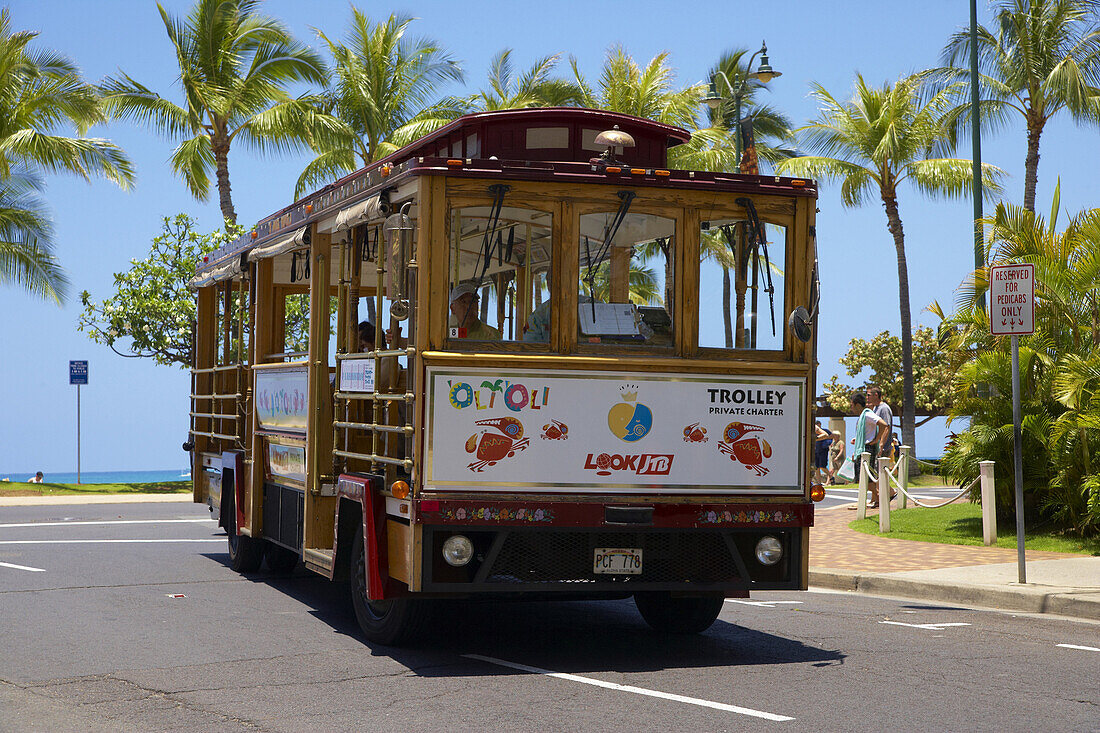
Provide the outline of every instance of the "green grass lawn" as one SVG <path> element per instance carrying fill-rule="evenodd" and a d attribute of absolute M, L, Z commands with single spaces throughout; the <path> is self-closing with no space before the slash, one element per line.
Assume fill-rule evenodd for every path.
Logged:
<path fill-rule="evenodd" d="M 918 507 L 891 511 L 891 530 L 887 537 L 946 544 L 983 545 L 981 506 L 963 502 L 932 509 Z M 1025 534 L 1025 546 L 1028 550 L 1100 555 L 1100 538 L 1082 538 L 1039 527 L 1029 529 Z M 1016 548 L 1015 523 L 998 523 L 997 547 Z M 870 518 L 852 521 L 849 525 L 854 530 L 868 534 L 879 535 L 877 515 Z"/>
<path fill-rule="evenodd" d="M 0 482 L 0 497 L 11 496 L 89 495 L 96 494 L 132 494 L 136 493 L 155 494 L 191 493 L 193 484 L 189 481 L 175 481 L 144 483 L 80 484 L 47 483 L 35 484 L 20 482 Z"/>

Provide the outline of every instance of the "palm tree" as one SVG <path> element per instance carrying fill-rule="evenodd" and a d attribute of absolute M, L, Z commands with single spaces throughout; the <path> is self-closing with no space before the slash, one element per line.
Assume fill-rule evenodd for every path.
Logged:
<path fill-rule="evenodd" d="M 698 108 L 703 95 L 703 85 L 694 85 L 678 90 L 673 88 L 674 72 L 668 62 L 668 52 L 657 54 L 643 69 L 618 45 L 609 50 L 599 79 L 595 87 L 588 83 L 580 73 L 576 59 L 570 58 L 576 89 L 577 101 L 581 106 L 632 115 L 686 128 L 694 128 Z"/>
<path fill-rule="evenodd" d="M 1100 528 L 1100 400 L 1100 209 L 1086 210 L 1071 218 L 1063 232 L 1056 229 L 1059 201 L 1057 188 L 1049 222 L 1023 207 L 999 204 L 994 215 L 983 222 L 989 229 L 986 257 L 992 263 L 1030 262 L 1035 267 L 1035 334 L 1023 338 L 1019 346 L 1025 463 L 1026 508 L 1083 532 Z M 1012 476 L 1011 356 L 1007 337 L 991 337 L 983 297 L 989 286 L 989 269 L 976 269 L 962 291 L 957 312 L 943 321 L 946 346 L 970 357 L 956 373 L 951 417 L 967 416 L 970 424 L 945 456 L 944 465 L 957 478 L 976 476 L 980 460 L 996 460 L 999 475 Z M 998 504 L 1001 516 L 1011 516 L 1013 506 L 1012 481 L 998 482 Z M 976 390 L 978 384 L 992 385 L 993 389 Z"/>
<path fill-rule="evenodd" d="M 351 23 L 343 42 L 336 42 L 317 31 L 333 58 L 334 69 L 324 93 L 324 108 L 343 122 L 346 135 L 321 140 L 313 146 L 317 156 L 302 173 L 297 184 L 296 195 L 300 195 L 310 188 L 385 157 L 403 145 L 446 124 L 463 113 L 458 103 L 438 105 L 433 102 L 440 83 L 463 80 L 461 68 L 441 45 L 428 38 L 409 40 L 406 34 L 414 18 L 393 13 L 383 22 L 375 23 L 353 6 Z"/>
<path fill-rule="evenodd" d="M 899 186 L 907 180 L 923 194 L 957 199 L 972 190 L 971 161 L 941 156 L 950 149 L 951 100 L 958 87 L 952 84 L 922 100 L 923 72 L 874 88 L 867 85 L 862 76 L 857 74 L 854 97 L 843 103 L 818 84 L 814 84 L 812 94 L 821 104 L 817 119 L 796 130 L 819 155 L 790 158 L 779 163 L 776 171 L 806 177 L 840 180 L 843 206 L 858 206 L 876 193 L 887 211 L 887 229 L 893 237 L 897 257 L 903 365 L 902 442 L 915 448 L 915 400 L 913 379 L 912 330 L 905 242 L 898 202 Z M 983 182 L 989 194 L 999 190 L 1000 169 L 983 164 Z"/>
<path fill-rule="evenodd" d="M 32 294 L 62 304 L 69 280 L 52 253 L 50 245 L 52 229 L 48 213 L 37 195 L 42 187 L 41 179 L 26 172 L 10 171 L 7 178 L 0 179 L 0 284 L 14 283 L 22 286 Z"/>
<path fill-rule="evenodd" d="M 70 60 L 50 50 L 30 50 L 29 45 L 38 33 L 12 30 L 8 9 L 0 10 L 0 283 L 21 285 L 33 294 L 62 303 L 68 281 L 53 254 L 48 213 L 38 196 L 43 189 L 42 173 L 69 172 L 84 178 L 103 177 L 128 190 L 134 179 L 133 166 L 123 151 L 108 140 L 83 137 L 89 127 L 105 120 L 93 87 L 83 82 L 79 70 Z M 56 128 L 71 126 L 78 132 L 76 138 L 54 133 Z"/>
<path fill-rule="evenodd" d="M 295 82 L 324 83 L 326 70 L 318 54 L 294 40 L 281 22 L 258 14 L 260 0 L 198 0 L 186 19 L 175 18 L 157 4 L 180 69 L 178 80 L 186 97 L 183 106 L 168 100 L 124 73 L 118 78 L 107 78 L 101 86 L 104 106 L 112 116 L 148 124 L 171 138 L 182 139 L 171 155 L 173 167 L 195 198 L 206 201 L 210 192 L 210 170 L 215 169 L 221 211 L 225 219 L 236 224 L 236 213 L 232 201 L 228 159 L 232 144 L 236 141 L 259 151 L 286 151 L 341 131 L 334 120 L 318 113 L 313 96 L 292 98 L 285 88 Z"/>
<path fill-rule="evenodd" d="M 511 62 L 512 49 L 506 48 L 496 54 L 490 62 L 487 87 L 462 101 L 468 112 L 480 112 L 520 108 L 566 106 L 579 103 L 578 87 L 568 82 L 549 77 L 560 58 L 559 53 L 538 59 L 527 71 L 517 78 Z"/>
<path fill-rule="evenodd" d="M 669 165 L 676 168 L 722 172 L 740 172 L 740 161 L 736 160 L 736 150 L 733 99 L 725 98 L 718 110 L 708 110 L 708 127 L 693 130 L 690 142 L 672 148 L 669 152 Z M 766 86 L 754 79 L 749 79 L 742 98 L 742 115 L 752 118 L 758 159 L 773 165 L 793 155 L 794 151 L 784 144 L 791 141 L 793 124 L 787 117 L 773 107 L 759 103 L 758 94 Z M 729 271 L 736 265 L 728 247 L 719 236 L 708 236 L 701 241 L 703 258 L 715 261 L 723 270 L 723 321 L 725 329 L 725 344 L 728 349 L 734 347 L 733 322 L 730 315 L 733 286 Z M 729 80 L 748 78 L 749 51 L 743 49 L 734 49 L 723 54 L 708 75 L 712 79 L 720 70 Z M 721 256 L 717 248 L 725 248 L 728 256 Z M 743 301 L 744 291 L 740 289 L 739 294 Z"/>
<path fill-rule="evenodd" d="M 996 32 L 978 26 L 977 41 L 983 99 L 981 106 L 983 114 L 994 125 L 1002 125 L 1016 112 L 1026 121 L 1027 151 L 1025 161 L 1024 208 L 1034 212 L 1041 135 L 1048 121 L 1065 109 L 1076 122 L 1100 122 L 1100 30 L 1093 0 L 1010 0 L 1001 4 L 995 16 Z M 970 56 L 970 35 L 968 31 L 959 31 L 951 37 L 943 53 L 944 62 L 952 66 Z M 966 74 L 961 69 L 943 69 L 949 79 Z M 957 111 L 967 112 L 968 104 Z"/>

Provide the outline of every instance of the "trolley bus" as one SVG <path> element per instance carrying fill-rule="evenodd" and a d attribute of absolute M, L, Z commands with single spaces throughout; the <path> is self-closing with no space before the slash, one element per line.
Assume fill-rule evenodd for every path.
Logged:
<path fill-rule="evenodd" d="M 241 238 L 203 259 L 192 284 L 198 306 L 189 436 L 195 502 L 208 504 L 228 534 L 230 565 L 239 572 L 307 570 L 348 585 L 357 620 L 369 640 L 397 645 L 422 631 L 437 599 L 633 598 L 644 619 L 657 630 L 694 633 L 710 627 L 727 597 L 747 597 L 752 590 L 806 589 L 809 529 L 821 487 L 810 485 L 817 287 L 813 180 L 670 169 L 667 151 L 691 138 L 682 128 L 590 108 L 512 110 L 469 115 L 267 217 Z"/>

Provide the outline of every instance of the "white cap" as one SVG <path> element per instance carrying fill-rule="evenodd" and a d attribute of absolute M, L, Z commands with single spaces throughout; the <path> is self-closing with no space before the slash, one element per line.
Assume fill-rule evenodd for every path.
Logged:
<path fill-rule="evenodd" d="M 477 295 L 477 289 L 470 281 L 464 281 L 452 288 L 449 299 L 449 303 L 452 304 L 464 295 L 471 294 Z"/>

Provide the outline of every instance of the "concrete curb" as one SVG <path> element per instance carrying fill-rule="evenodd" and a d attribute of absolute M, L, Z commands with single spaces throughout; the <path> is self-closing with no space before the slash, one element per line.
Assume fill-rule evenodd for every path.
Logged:
<path fill-rule="evenodd" d="M 960 583 L 946 583 L 900 577 L 879 573 L 863 573 L 811 568 L 809 572 L 809 585 L 818 587 L 878 596 L 897 596 L 1010 611 L 1041 614 L 1054 614 L 1081 619 L 1100 621 L 1100 591 L 1092 591 L 1044 586 L 983 585 Z"/>
<path fill-rule="evenodd" d="M 178 493 L 176 494 L 99 494 L 77 495 L 25 496 L 18 496 L 0 497 L 0 507 L 15 506 L 74 505 L 83 504 L 107 504 L 153 502 L 193 502 L 193 496 L 189 493 Z"/>

